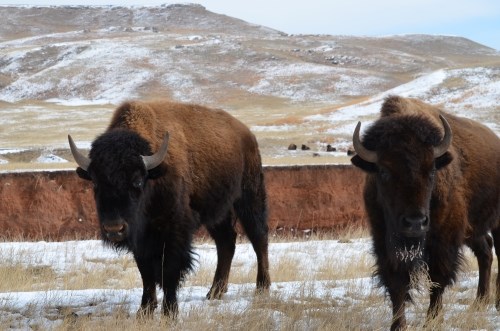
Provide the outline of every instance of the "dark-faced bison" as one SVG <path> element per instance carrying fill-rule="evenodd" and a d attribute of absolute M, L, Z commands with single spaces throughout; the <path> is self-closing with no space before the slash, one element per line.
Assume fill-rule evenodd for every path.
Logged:
<path fill-rule="evenodd" d="M 393 307 L 393 321 L 391 329 L 401 329 L 406 326 L 405 313 L 405 302 L 411 300 L 409 290 L 415 285 L 411 278 L 419 269 L 425 269 L 435 286 L 431 286 L 428 319 L 435 318 L 442 308 L 442 295 L 446 287 L 454 282 L 458 269 L 462 262 L 461 246 L 465 244 L 471 248 L 477 258 L 479 266 L 479 282 L 476 300 L 483 301 L 488 298 L 491 271 L 493 242 L 498 257 L 500 249 L 500 139 L 488 128 L 472 120 L 453 116 L 420 101 L 393 96 L 386 99 L 381 110 L 381 117 L 367 129 L 362 144 L 359 137 L 360 122 L 354 133 L 353 142 L 357 155 L 352 158 L 352 163 L 367 173 L 364 195 L 365 207 L 368 214 L 377 266 L 376 273 L 389 294 Z M 496 281 L 496 306 L 500 309 L 500 275 Z"/>
<path fill-rule="evenodd" d="M 207 295 L 208 298 L 220 298 L 227 289 L 231 262 L 235 251 L 236 232 L 234 228 L 236 217 L 240 221 L 257 254 L 257 290 L 264 291 L 270 287 L 270 279 L 268 269 L 268 233 L 266 195 L 260 155 L 256 139 L 245 125 L 222 110 L 214 110 L 199 106 L 162 101 L 144 102 L 132 101 L 123 104 L 115 111 L 108 129 L 92 143 L 89 157 L 83 155 L 68 136 L 72 153 L 78 165 L 77 172 L 80 177 L 93 182 L 96 206 L 103 240 L 118 249 L 124 249 L 132 252 L 143 280 L 143 294 L 139 313 L 151 314 L 157 306 L 156 285 L 160 286 L 164 293 L 162 308 L 164 314 L 174 317 L 177 311 L 177 289 L 187 273 L 192 269 L 192 236 L 200 225 L 204 225 L 216 243 L 218 262 L 212 286 Z"/>

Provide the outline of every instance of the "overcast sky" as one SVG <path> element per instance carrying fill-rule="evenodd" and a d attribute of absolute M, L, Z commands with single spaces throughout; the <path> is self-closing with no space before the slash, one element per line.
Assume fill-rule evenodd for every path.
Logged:
<path fill-rule="evenodd" d="M 201 4 L 211 11 L 280 30 L 286 33 L 362 35 L 374 36 L 417 33 L 462 36 L 496 49 L 500 51 L 500 0 L 345 0 L 341 1 L 331 0 L 254 0 L 250 1 L 236 0 L 195 0 L 193 1 L 177 1 L 183 3 L 189 2 Z M 33 0 L 0 0 L 0 4 L 65 5 L 157 5 L 165 3 L 176 3 L 176 1 L 159 0 Z"/>

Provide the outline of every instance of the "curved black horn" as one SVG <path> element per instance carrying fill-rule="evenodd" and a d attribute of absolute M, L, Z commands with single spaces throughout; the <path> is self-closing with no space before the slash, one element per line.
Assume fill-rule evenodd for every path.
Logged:
<path fill-rule="evenodd" d="M 166 156 L 167 152 L 169 139 L 169 136 L 168 131 L 164 136 L 162 144 L 159 149 L 156 153 L 150 156 L 142 156 L 143 161 L 147 171 L 154 168 L 161 164 L 164 160 Z"/>
<path fill-rule="evenodd" d="M 447 121 L 442 115 L 439 115 L 440 118 L 443 124 L 444 130 L 444 136 L 442 140 L 439 145 L 434 147 L 434 158 L 437 158 L 441 156 L 445 153 L 446 153 L 449 148 L 451 144 L 452 136 L 452 132 L 448 122 Z"/>
<path fill-rule="evenodd" d="M 360 140 L 359 134 L 361 126 L 361 122 L 358 122 L 353 135 L 353 145 L 354 149 L 359 157 L 360 157 L 364 160 L 372 163 L 376 163 L 378 159 L 377 154 L 376 152 L 366 149 L 362 144 Z"/>
<path fill-rule="evenodd" d="M 71 151 L 72 154 L 75 160 L 79 167 L 86 171 L 87 171 L 91 161 L 91 159 L 86 156 L 82 153 L 79 150 L 76 146 L 71 136 L 69 135 L 68 134 L 68 139 Z"/>

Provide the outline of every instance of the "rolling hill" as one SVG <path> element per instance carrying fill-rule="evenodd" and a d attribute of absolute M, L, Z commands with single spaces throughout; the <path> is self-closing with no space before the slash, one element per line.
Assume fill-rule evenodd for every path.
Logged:
<path fill-rule="evenodd" d="M 381 100 L 389 93 L 417 97 L 446 108 L 451 112 L 483 121 L 495 131 L 500 133 L 500 53 L 470 40 L 454 36 L 408 35 L 373 37 L 326 35 L 292 35 L 223 15 L 213 13 L 198 4 L 177 4 L 154 7 L 72 6 L 0 6 L 0 104 L 0 163 L 38 162 L 71 160 L 66 151 L 66 134 L 71 133 L 86 145 L 105 128 L 114 106 L 127 99 L 164 97 L 226 109 L 251 127 L 257 136 L 266 162 L 287 162 L 304 158 L 306 162 L 334 162 L 329 158 L 312 158 L 312 151 L 321 156 L 327 143 L 333 144 L 344 153 L 349 145 L 350 135 L 357 120 L 370 121 L 375 118 Z M 290 152 L 285 148 L 292 142 L 310 145 L 309 153 Z"/>

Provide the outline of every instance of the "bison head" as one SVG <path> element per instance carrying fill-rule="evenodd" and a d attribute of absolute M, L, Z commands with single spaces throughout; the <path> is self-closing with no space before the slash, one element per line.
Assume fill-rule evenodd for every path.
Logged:
<path fill-rule="evenodd" d="M 167 151 L 169 137 L 167 133 L 158 151 L 152 155 L 149 143 L 135 132 L 124 130 L 113 130 L 105 133 L 97 138 L 93 143 L 88 157 L 80 152 L 70 136 L 68 136 L 69 143 L 72 154 L 78 165 L 77 172 L 80 177 L 87 180 L 91 180 L 94 186 L 94 194 L 101 231 L 104 240 L 113 243 L 118 247 L 128 245 L 128 234 L 136 231 L 139 226 L 139 220 L 143 202 L 143 197 L 146 193 L 148 180 L 158 178 L 164 174 L 165 168 L 163 164 Z"/>
<path fill-rule="evenodd" d="M 367 130 L 362 145 L 359 135 L 361 123 L 359 122 L 354 132 L 353 139 L 353 145 L 357 154 L 351 160 L 354 165 L 369 173 L 365 190 L 365 202 L 372 226 L 379 228 L 374 231 L 384 231 L 387 250 L 393 252 L 396 259 L 400 261 L 412 261 L 423 257 L 426 234 L 431 225 L 430 210 L 432 192 L 435 185 L 435 172 L 451 162 L 452 158 L 448 150 L 450 146 L 452 137 L 451 129 L 445 118 L 440 116 L 444 129 L 444 136 L 441 140 L 440 129 L 424 116 L 398 116 L 396 117 L 383 117 Z"/>

